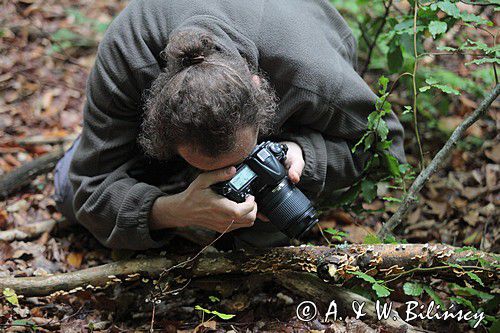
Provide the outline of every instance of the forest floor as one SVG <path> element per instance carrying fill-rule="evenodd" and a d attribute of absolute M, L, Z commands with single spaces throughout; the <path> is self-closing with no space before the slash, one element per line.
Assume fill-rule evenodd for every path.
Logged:
<path fill-rule="evenodd" d="M 7 174 L 21 165 L 56 149 L 57 145 L 45 141 L 73 137 L 81 131 L 86 78 L 93 63 L 97 44 L 108 23 L 126 4 L 118 1 L 30 0 L 2 1 L 0 33 L 0 156 L 0 175 Z M 497 130 L 500 122 L 497 100 L 486 117 L 477 122 L 468 133 L 477 140 L 469 140 L 458 146 L 448 164 L 425 185 L 418 208 L 412 212 L 405 226 L 398 230 L 398 239 L 413 243 L 444 243 L 459 246 L 472 246 L 490 252 L 500 252 L 499 206 L 500 148 Z M 295 307 L 304 299 L 271 283 L 249 294 L 242 291 L 212 293 L 188 288 L 158 307 L 154 324 L 156 330 L 171 332 L 195 329 L 200 332 L 215 328 L 224 331 L 256 330 L 277 332 L 308 331 L 353 332 L 392 331 L 375 322 L 366 323 L 356 320 L 323 325 L 319 320 L 303 323 L 295 317 Z M 81 291 L 77 293 L 55 297 L 38 297 L 20 298 L 20 305 L 15 307 L 4 298 L 0 299 L 0 331 L 14 332 L 27 330 L 72 332 L 109 330 L 115 332 L 131 330 L 148 331 L 151 324 L 151 305 L 144 302 L 146 291 L 138 284 L 113 286 L 100 292 Z M 73 271 L 125 258 L 159 252 L 112 251 L 103 247 L 83 228 L 76 226 L 62 229 L 57 227 L 33 239 L 0 241 L 0 279 L 4 276 L 36 276 Z M 45 220 L 61 220 L 61 214 L 56 211 L 53 195 L 53 173 L 38 177 L 27 186 L 0 203 L 0 232 L 18 228 Z M 321 220 L 322 228 L 334 228 L 348 233 L 341 242 L 362 243 L 367 235 L 375 234 L 397 206 L 377 200 L 364 208 L 372 212 L 358 215 L 337 210 L 329 211 Z M 449 106 L 448 113 L 437 120 L 440 131 L 424 131 L 426 158 L 431 158 L 460 120 L 478 105 L 473 97 L 464 94 Z M 196 305 L 238 315 L 230 320 L 219 320 L 194 309 Z M 190 252 L 196 246 L 176 238 L 164 251 Z M 334 239 L 326 238 L 317 229 L 306 241 L 315 244 L 340 243 Z M 421 323 L 428 329 L 441 331 L 449 323 Z M 465 77 L 467 69 L 457 63 L 457 69 L 451 61 L 447 68 Z M 408 160 L 415 164 L 413 140 L 407 139 Z M 412 94 L 396 90 L 395 97 L 405 100 Z M 463 325 L 449 331 L 459 331 L 467 329 Z M 223 300 L 215 303 L 214 295 Z M 412 136 L 411 130 L 407 130 L 407 138 Z"/>

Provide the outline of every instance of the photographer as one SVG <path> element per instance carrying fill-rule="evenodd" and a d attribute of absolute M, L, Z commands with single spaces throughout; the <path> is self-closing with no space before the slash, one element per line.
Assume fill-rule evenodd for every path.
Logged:
<path fill-rule="evenodd" d="M 360 174 L 367 156 L 363 154 L 352 154 L 351 149 L 366 130 L 367 116 L 373 111 L 376 97 L 354 69 L 356 61 L 355 41 L 350 30 L 338 12 L 325 1 L 277 1 L 135 0 L 113 21 L 100 44 L 95 64 L 88 80 L 83 132 L 56 168 L 56 202 L 66 217 L 82 224 L 107 247 L 141 249 L 161 246 L 169 228 L 191 226 L 222 232 L 232 223 L 230 230 L 240 244 L 254 246 L 272 246 L 286 243 L 287 239 L 272 224 L 256 219 L 259 207 L 251 195 L 244 203 L 236 203 L 215 193 L 209 186 L 232 178 L 236 171 L 234 166 L 243 161 L 264 137 L 283 142 L 289 146 L 286 164 L 290 178 L 306 193 L 314 197 L 350 186 Z M 400 160 L 404 160 L 402 127 L 394 114 L 386 118 L 393 145 L 390 151 Z M 183 192 L 167 195 L 157 186 L 176 175 L 181 175 L 191 183 Z M 193 181 L 186 174 L 190 166 L 201 171 Z"/>

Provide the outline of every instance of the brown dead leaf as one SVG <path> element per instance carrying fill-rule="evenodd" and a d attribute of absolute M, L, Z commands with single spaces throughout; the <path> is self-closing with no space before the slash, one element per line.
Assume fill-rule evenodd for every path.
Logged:
<path fill-rule="evenodd" d="M 470 211 L 465 215 L 463 219 L 470 225 L 474 227 L 477 223 L 479 220 L 479 211 L 477 210 L 474 210 Z"/>
<path fill-rule="evenodd" d="M 76 252 L 72 252 L 70 253 L 69 253 L 66 259 L 67 263 L 73 267 L 75 268 L 79 268 L 81 265 L 84 255 L 83 253 Z"/>
<path fill-rule="evenodd" d="M 446 117 L 439 118 L 438 124 L 438 128 L 445 133 L 450 134 L 464 121 L 463 117 L 457 116 L 450 116 Z M 475 123 L 465 131 L 467 135 L 473 135 L 480 138 L 484 136 L 482 130 L 477 123 Z"/>
<path fill-rule="evenodd" d="M 486 186 L 491 189 L 492 188 L 497 184 L 498 178 L 497 179 L 499 172 L 500 174 L 500 165 L 494 164 L 487 164 L 485 168 L 485 174 Z"/>
<path fill-rule="evenodd" d="M 8 216 L 7 211 L 4 209 L 0 209 L 0 230 L 5 230 L 7 226 L 7 222 Z"/>
<path fill-rule="evenodd" d="M 216 325 L 217 325 L 216 321 L 211 320 L 202 323 L 195 327 L 195 328 L 193 331 L 193 333 L 200 333 L 207 332 L 211 330 L 216 330 Z"/>
<path fill-rule="evenodd" d="M 343 227 L 342 228 L 343 231 L 348 233 L 349 234 L 345 237 L 347 241 L 353 243 L 363 243 L 366 236 L 370 234 L 375 234 L 375 231 L 370 228 L 366 226 L 362 226 L 354 224 L 350 224 L 352 225 L 347 225 Z"/>
<path fill-rule="evenodd" d="M 432 213 L 436 215 L 441 219 L 444 217 L 448 209 L 448 202 L 447 202 L 427 201 L 427 203 L 431 208 Z"/>
<path fill-rule="evenodd" d="M 0 264 L 2 264 L 7 260 L 11 258 L 12 258 L 13 250 L 9 242 L 0 241 Z"/>
<path fill-rule="evenodd" d="M 500 146 L 498 143 L 489 149 L 485 150 L 484 152 L 486 156 L 487 157 L 491 160 L 495 162 L 496 164 L 500 164 Z"/>

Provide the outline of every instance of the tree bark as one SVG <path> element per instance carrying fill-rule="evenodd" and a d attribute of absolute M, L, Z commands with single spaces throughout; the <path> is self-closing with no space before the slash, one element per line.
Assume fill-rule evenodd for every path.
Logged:
<path fill-rule="evenodd" d="M 474 285 L 478 283 L 469 278 L 466 272 L 473 272 L 481 278 L 484 284 L 498 283 L 499 274 L 497 268 L 484 268 L 477 265 L 477 256 L 492 265 L 498 265 L 498 256 L 480 251 L 467 250 L 458 253 L 456 248 L 445 245 L 412 244 L 404 245 L 382 244 L 384 245 L 360 245 L 338 246 L 334 248 L 310 246 L 276 248 L 251 251 L 212 252 L 202 254 L 194 260 L 181 256 L 165 258 L 161 257 L 120 261 L 74 272 L 47 276 L 25 277 L 9 277 L 0 279 L 0 289 L 9 288 L 27 296 L 40 296 L 52 294 L 61 291 L 74 291 L 86 289 L 99 289 L 111 284 L 138 278 L 142 276 L 157 277 L 163 272 L 175 265 L 183 270 L 183 275 L 193 278 L 229 274 L 238 274 L 243 275 L 259 273 L 276 274 L 283 271 L 315 273 L 322 279 L 339 285 L 353 278 L 349 271 L 361 270 L 378 278 L 398 278 L 406 275 L 436 274 L 441 278 L 460 282 L 466 280 Z M 449 267 L 447 263 L 462 265 L 461 269 Z M 464 261 L 459 258 L 472 258 Z"/>

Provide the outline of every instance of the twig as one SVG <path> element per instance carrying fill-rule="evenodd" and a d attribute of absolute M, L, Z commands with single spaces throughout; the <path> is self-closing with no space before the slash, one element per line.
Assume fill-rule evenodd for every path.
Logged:
<path fill-rule="evenodd" d="M 49 172 L 54 168 L 57 162 L 64 154 L 63 147 L 59 146 L 53 152 L 46 154 L 39 158 L 26 163 L 10 172 L 0 178 L 0 198 L 6 197 L 15 191 L 29 183 L 39 175 Z"/>
<path fill-rule="evenodd" d="M 0 231 L 0 241 L 4 241 L 9 242 L 16 240 L 24 240 L 37 237 L 41 235 L 46 232 L 50 232 L 54 228 L 57 223 L 57 220 L 50 219 L 29 224 L 18 227 L 17 228 L 4 231 Z"/>
<path fill-rule="evenodd" d="M 477 109 L 472 112 L 454 131 L 445 144 L 432 160 L 428 166 L 418 176 L 412 184 L 397 211 L 383 226 L 378 235 L 383 238 L 390 234 L 394 228 L 398 226 L 417 202 L 418 200 L 417 196 L 420 191 L 433 174 L 439 169 L 451 153 L 453 148 L 457 143 L 464 136 L 467 129 L 486 113 L 491 104 L 496 100 L 500 93 L 500 84 L 497 84 L 494 88 L 481 103 Z"/>
<path fill-rule="evenodd" d="M 420 138 L 418 126 L 417 107 L 417 98 L 416 75 L 418 64 L 417 37 L 417 24 L 418 4 L 418 0 L 414 0 L 414 5 L 413 31 L 414 35 L 413 37 L 414 55 L 414 65 L 412 78 L 413 94 L 413 110 L 414 130 L 418 148 L 419 152 L 419 160 L 420 170 L 423 170 L 425 166 L 424 163 L 424 157 Z"/>
<path fill-rule="evenodd" d="M 371 44 L 368 45 L 368 54 L 362 71 L 361 72 L 361 77 L 365 77 L 364 76 L 368 69 L 371 59 L 373 50 L 382 31 L 386 24 L 387 20 L 393 0 L 389 0 L 388 4 L 386 5 L 384 1 L 384 3 L 385 11 L 383 16 L 382 17 L 382 22 L 378 28 L 371 43 Z"/>

